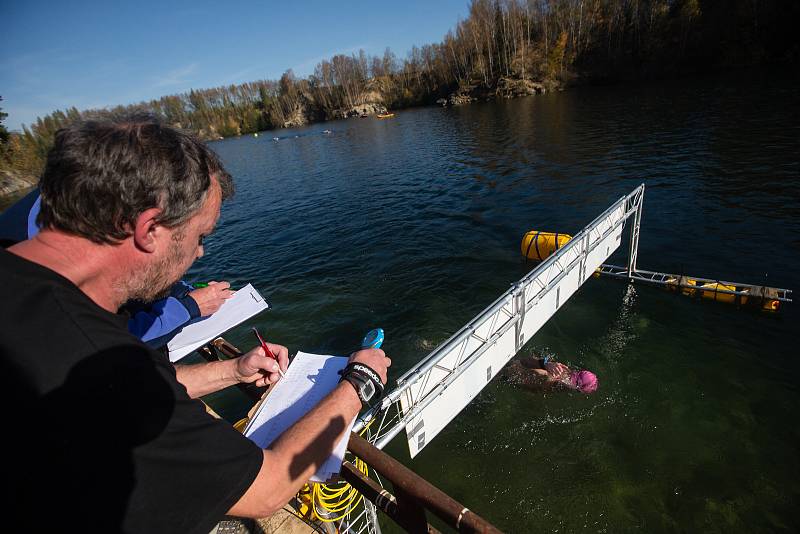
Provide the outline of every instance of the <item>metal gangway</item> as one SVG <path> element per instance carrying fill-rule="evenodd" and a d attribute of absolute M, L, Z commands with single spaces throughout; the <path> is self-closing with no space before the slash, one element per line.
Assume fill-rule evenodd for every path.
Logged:
<path fill-rule="evenodd" d="M 462 328 L 399 378 L 395 389 L 386 395 L 381 402 L 361 415 L 353 430 L 381 450 L 403 430 L 412 459 L 433 440 L 482 390 L 513 357 L 590 277 L 596 274 L 693 291 L 710 291 L 705 284 L 714 284 L 714 293 L 787 302 L 791 302 L 791 291 L 703 278 L 681 276 L 636 269 L 645 185 L 641 184 L 630 193 L 620 198 L 564 245 L 538 265 Z M 339 525 L 343 532 L 380 532 L 375 513 L 378 504 L 365 500 L 363 509 Z M 624 228 L 630 219 L 627 266 L 608 265 L 604 263 L 622 245 Z"/>
<path fill-rule="evenodd" d="M 355 433 L 367 428 L 366 437 L 380 450 L 404 429 L 411 457 L 415 457 L 494 377 L 504 366 L 621 245 L 623 229 L 627 220 L 633 216 L 630 238 L 629 270 L 635 271 L 644 189 L 644 184 L 619 199 L 563 246 L 537 266 L 451 337 L 398 379 L 397 387 L 383 398 L 380 404 L 364 413 L 356 422 Z"/>
<path fill-rule="evenodd" d="M 355 432 L 369 426 L 367 435 L 377 448 L 382 448 L 404 429 L 411 457 L 416 456 L 486 385 L 523 346 L 594 273 L 637 282 L 665 286 L 684 290 L 759 299 L 770 302 L 791 302 L 791 290 L 643 270 L 636 268 L 645 186 L 641 185 L 619 199 L 563 246 L 537 266 L 451 337 L 398 379 L 397 387 L 385 396 L 381 404 L 364 413 L 356 422 Z M 627 266 L 608 265 L 604 263 L 621 245 L 624 225 L 631 218 Z"/>

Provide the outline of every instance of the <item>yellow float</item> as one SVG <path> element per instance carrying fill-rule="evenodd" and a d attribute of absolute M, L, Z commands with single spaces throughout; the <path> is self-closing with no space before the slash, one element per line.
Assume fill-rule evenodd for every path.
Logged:
<path fill-rule="evenodd" d="M 521 253 L 528 259 L 536 261 L 543 261 L 557 250 L 565 245 L 571 238 L 569 234 L 545 232 L 531 230 L 524 235 L 521 245 Z"/>
<path fill-rule="evenodd" d="M 736 291 L 736 286 L 723 284 L 718 282 L 711 283 L 707 283 L 699 287 L 701 290 L 701 297 L 707 299 L 728 303 L 735 303 L 738 295 L 726 293 L 719 293 L 718 290 Z M 747 296 L 741 296 L 741 304 L 746 304 L 747 300 Z"/>

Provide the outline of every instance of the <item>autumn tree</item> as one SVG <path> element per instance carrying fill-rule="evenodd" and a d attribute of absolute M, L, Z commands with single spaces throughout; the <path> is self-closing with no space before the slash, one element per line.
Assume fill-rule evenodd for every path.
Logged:
<path fill-rule="evenodd" d="M 389 109 L 429 103 L 457 91 L 484 91 L 490 93 L 502 78 L 534 80 L 557 84 L 577 76 L 597 74 L 612 78 L 616 72 L 644 74 L 755 61 L 800 58 L 800 47 L 793 23 L 800 18 L 800 3 L 777 0 L 622 0 L 470 0 L 466 18 L 458 21 L 439 43 L 415 45 L 404 58 L 399 58 L 387 47 L 380 56 L 371 56 L 362 50 L 354 54 L 339 54 L 320 62 L 309 78 L 297 78 L 290 69 L 277 80 L 263 80 L 166 96 L 143 103 L 100 110 L 57 110 L 10 135 L 0 123 L 0 146 L 13 153 L 14 164 L 34 172 L 42 166 L 56 129 L 87 116 L 111 116 L 143 108 L 171 124 L 195 131 L 208 138 L 225 137 L 283 126 L 299 113 L 313 120 L 341 117 L 376 91 Z"/>

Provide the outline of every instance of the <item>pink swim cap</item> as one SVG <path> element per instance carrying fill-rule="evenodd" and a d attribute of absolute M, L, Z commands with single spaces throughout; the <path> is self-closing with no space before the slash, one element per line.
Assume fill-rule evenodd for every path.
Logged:
<path fill-rule="evenodd" d="M 596 375 L 589 371 L 584 370 L 582 371 L 577 371 L 570 373 L 569 382 L 573 388 L 587 394 L 596 391 L 598 387 L 598 381 Z"/>

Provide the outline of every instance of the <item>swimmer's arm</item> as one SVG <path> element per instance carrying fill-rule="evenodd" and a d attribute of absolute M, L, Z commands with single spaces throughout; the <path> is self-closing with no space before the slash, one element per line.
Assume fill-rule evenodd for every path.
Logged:
<path fill-rule="evenodd" d="M 549 377 L 549 374 L 545 367 L 544 360 L 539 358 L 531 357 L 526 358 L 521 358 L 518 363 L 523 367 L 529 370 L 538 376 L 545 377 Z"/>
<path fill-rule="evenodd" d="M 545 365 L 546 372 L 551 380 L 558 381 L 562 380 L 569 376 L 570 370 L 567 366 L 561 363 L 557 362 L 547 362 Z"/>
<path fill-rule="evenodd" d="M 525 358 L 521 358 L 519 361 L 522 366 L 528 369 L 535 370 L 539 370 L 544 369 L 544 360 L 539 358 L 533 357 L 527 357 Z"/>

